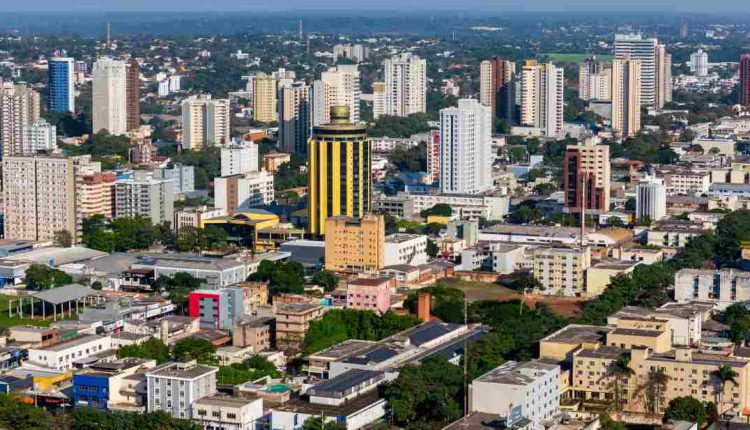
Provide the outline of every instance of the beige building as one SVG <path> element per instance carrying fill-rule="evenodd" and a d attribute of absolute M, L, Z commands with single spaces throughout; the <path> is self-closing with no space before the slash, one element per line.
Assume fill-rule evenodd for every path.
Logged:
<path fill-rule="evenodd" d="M 182 147 L 186 150 L 199 150 L 206 147 L 223 145 L 231 142 L 230 121 L 230 103 L 228 99 L 212 99 L 210 95 L 201 95 L 188 98 L 182 102 Z"/>
<path fill-rule="evenodd" d="M 403 53 L 384 60 L 383 73 L 385 84 L 385 103 L 387 115 L 405 117 L 409 115 L 426 111 L 427 83 L 427 61 L 411 53 Z"/>
<path fill-rule="evenodd" d="M 323 307 L 317 304 L 303 303 L 297 303 L 295 304 L 280 304 L 275 306 L 276 324 L 276 335 L 277 349 L 287 351 L 299 351 L 302 346 L 302 341 L 311 323 L 319 318 L 323 315 L 324 311 Z"/>
<path fill-rule="evenodd" d="M 5 239 L 21 239 L 39 241 L 52 241 L 57 231 L 65 230 L 71 234 L 74 243 L 80 242 L 82 217 L 78 200 L 80 196 L 79 189 L 83 175 L 91 162 L 89 156 L 68 157 L 58 156 L 39 157 L 35 156 L 20 156 L 3 158 L 3 200 L 5 219 Z"/>
<path fill-rule="evenodd" d="M 655 78 L 656 82 L 655 87 L 655 107 L 659 109 L 663 108 L 664 104 L 672 101 L 672 57 L 666 50 L 666 45 L 657 43 L 655 53 Z"/>
<path fill-rule="evenodd" d="M 271 335 L 273 319 L 269 318 L 258 318 L 250 320 L 242 321 L 236 323 L 232 332 L 233 337 L 232 341 L 232 345 L 238 347 L 250 347 L 255 354 L 271 348 Z"/>
<path fill-rule="evenodd" d="M 539 129 L 541 135 L 549 137 L 556 137 L 561 135 L 563 130 L 563 114 L 564 102 L 563 98 L 564 86 L 564 72 L 562 68 L 557 67 L 551 63 L 539 64 L 534 60 L 530 60 L 523 66 L 521 78 L 521 102 L 520 123 L 525 126 Z"/>
<path fill-rule="evenodd" d="M 567 296 L 589 296 L 585 288 L 586 270 L 591 266 L 591 255 L 589 247 L 581 249 L 573 248 L 539 248 L 533 251 L 533 275 L 541 284 L 543 294 L 556 295 L 561 294 Z"/>
<path fill-rule="evenodd" d="M 81 214 L 84 219 L 89 218 L 95 215 L 103 215 L 109 218 L 114 217 L 115 185 L 116 175 L 112 172 L 93 172 L 84 175 L 78 189 L 80 193 L 80 197 L 79 201 Z"/>
<path fill-rule="evenodd" d="M 632 273 L 637 263 L 629 261 L 613 260 L 609 261 L 603 261 L 593 265 L 586 270 L 586 297 L 594 297 L 598 296 L 606 289 L 613 277 L 619 274 L 627 274 Z"/>
<path fill-rule="evenodd" d="M 592 57 L 581 63 L 579 67 L 579 98 L 586 101 L 593 100 L 606 101 L 611 100 L 611 91 L 612 69 L 603 62 L 594 57 Z"/>
<path fill-rule="evenodd" d="M 253 91 L 253 116 L 256 122 L 269 123 L 277 120 L 277 80 L 272 76 L 261 73 L 255 76 Z"/>
<path fill-rule="evenodd" d="M 24 126 L 27 126 L 40 119 L 40 97 L 37 92 L 23 84 L 13 84 L 5 81 L 0 88 L 0 156 L 23 155 Z"/>
<path fill-rule="evenodd" d="M 612 127 L 614 132 L 623 138 L 635 135 L 641 130 L 641 61 L 633 59 L 615 59 L 612 63 L 611 81 L 612 121 Z"/>
<path fill-rule="evenodd" d="M 326 220 L 325 241 L 325 263 L 326 269 L 338 272 L 371 273 L 375 275 L 384 264 L 385 229 L 384 218 L 378 215 L 366 215 L 361 218 L 357 218 L 342 216 L 331 217 Z"/>
<path fill-rule="evenodd" d="M 92 128 L 94 133 L 105 130 L 112 135 L 123 135 L 128 131 L 127 124 L 127 115 L 126 68 L 125 62 L 107 57 L 101 57 L 94 63 L 92 73 Z"/>
<path fill-rule="evenodd" d="M 386 115 L 386 86 L 385 82 L 373 82 L 373 118 L 376 119 L 381 116 Z"/>
<path fill-rule="evenodd" d="M 321 80 L 314 82 L 314 95 L 312 119 L 312 125 L 316 126 L 330 123 L 332 119 L 330 113 L 332 106 L 347 106 L 349 110 L 349 121 L 357 124 L 360 120 L 360 102 L 361 98 L 360 79 L 360 73 L 357 65 L 340 65 L 321 73 Z"/>

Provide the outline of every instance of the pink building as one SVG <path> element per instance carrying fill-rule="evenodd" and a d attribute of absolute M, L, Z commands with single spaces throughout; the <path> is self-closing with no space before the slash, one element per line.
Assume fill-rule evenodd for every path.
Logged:
<path fill-rule="evenodd" d="M 430 131 L 430 139 L 427 143 L 427 173 L 431 176 L 433 184 L 439 182 L 440 178 L 441 151 L 440 142 L 440 133 L 436 130 Z"/>
<path fill-rule="evenodd" d="M 352 309 L 365 310 L 370 310 L 377 313 L 382 314 L 390 309 L 391 301 L 391 294 L 395 286 L 394 280 L 390 278 L 375 278 L 371 279 L 365 278 L 361 278 L 350 281 L 347 287 L 347 307 Z"/>

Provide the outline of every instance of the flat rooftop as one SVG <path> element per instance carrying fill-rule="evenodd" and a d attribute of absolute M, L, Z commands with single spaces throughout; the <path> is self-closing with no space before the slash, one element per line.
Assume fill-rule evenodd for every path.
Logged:
<path fill-rule="evenodd" d="M 536 379 L 535 375 L 539 373 L 545 373 L 557 371 L 559 366 L 533 360 L 523 363 L 513 361 L 509 361 L 474 380 L 476 381 L 501 384 L 520 385 L 527 385 L 531 383 Z"/>
<path fill-rule="evenodd" d="M 72 348 L 89 343 L 98 341 L 104 338 L 103 336 L 95 335 L 84 335 L 78 336 L 70 340 L 58 343 L 45 348 L 41 348 L 41 350 L 53 352 L 58 352 L 70 348 Z"/>
<path fill-rule="evenodd" d="M 148 376 L 187 379 L 194 379 L 213 373 L 218 372 L 218 368 L 196 364 L 194 365 L 189 365 L 184 363 L 170 362 L 156 367 L 147 373 Z"/>
<path fill-rule="evenodd" d="M 346 357 L 357 353 L 365 349 L 374 345 L 375 341 L 357 340 L 347 340 L 313 354 L 309 355 L 308 359 L 313 360 L 328 360 L 332 361 Z"/>
<path fill-rule="evenodd" d="M 596 349 L 585 349 L 578 354 L 578 357 L 587 358 L 614 359 L 612 360 L 619 358 L 621 355 L 630 353 L 630 350 L 622 348 L 611 346 L 601 346 Z"/>
<path fill-rule="evenodd" d="M 380 371 L 353 369 L 345 372 L 333 378 L 321 382 L 310 388 L 308 392 L 310 396 L 337 398 L 342 398 L 358 387 L 362 387 L 371 386 L 377 384 L 385 379 L 384 372 Z"/>
<path fill-rule="evenodd" d="M 578 325 L 569 325 L 541 340 L 544 342 L 567 343 L 571 344 L 582 343 L 593 343 L 602 341 L 613 328 L 600 326 Z"/>
<path fill-rule="evenodd" d="M 195 401 L 195 405 L 204 405 L 226 407 L 236 408 L 240 408 L 245 405 L 252 403 L 258 400 L 258 398 L 254 397 L 241 398 L 237 397 L 221 396 L 212 396 L 204 397 Z"/>
<path fill-rule="evenodd" d="M 610 333 L 614 335 L 633 336 L 653 337 L 657 337 L 665 332 L 655 330 L 641 329 L 620 328 L 616 328 L 616 329 Z"/>
<path fill-rule="evenodd" d="M 359 396 L 338 406 L 313 403 L 301 398 L 294 399 L 273 409 L 282 412 L 293 412 L 318 416 L 322 415 L 327 416 L 349 416 L 378 402 L 385 402 L 385 399 L 379 399 L 378 390 L 371 391 Z"/>

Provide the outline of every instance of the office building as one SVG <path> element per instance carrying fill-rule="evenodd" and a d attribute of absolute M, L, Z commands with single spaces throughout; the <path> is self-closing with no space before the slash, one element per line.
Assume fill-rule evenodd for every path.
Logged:
<path fill-rule="evenodd" d="M 655 56 L 655 81 L 655 98 L 654 107 L 661 109 L 667 103 L 672 102 L 672 57 L 666 50 L 666 46 L 662 44 L 657 44 Z"/>
<path fill-rule="evenodd" d="M 121 135 L 127 133 L 127 100 L 126 67 L 124 62 L 107 57 L 101 57 L 94 64 L 92 74 L 92 120 L 94 133 L 105 130 L 112 135 Z"/>
<path fill-rule="evenodd" d="M 502 416 L 512 416 L 512 409 L 518 409 L 522 417 L 531 422 L 531 428 L 543 428 L 543 423 L 552 419 L 558 411 L 560 401 L 558 381 L 560 374 L 560 366 L 539 360 L 533 360 L 523 363 L 509 361 L 477 378 L 472 381 L 469 387 L 470 399 L 469 411 Z"/>
<path fill-rule="evenodd" d="M 39 152 L 51 153 L 57 148 L 56 131 L 56 126 L 49 124 L 44 118 L 22 126 L 22 145 L 18 155 L 29 154 L 35 154 Z"/>
<path fill-rule="evenodd" d="M 407 53 L 403 53 L 384 60 L 383 74 L 386 90 L 385 95 L 386 115 L 405 117 L 409 115 L 426 111 L 427 83 L 426 71 L 427 67 L 426 61 L 415 55 Z"/>
<path fill-rule="evenodd" d="M 515 109 L 515 92 L 514 88 L 515 70 L 515 63 L 498 57 L 492 57 L 491 59 L 482 61 L 480 65 L 480 102 L 486 106 L 490 106 L 493 117 L 503 119 L 512 122 Z"/>
<path fill-rule="evenodd" d="M 430 130 L 429 137 L 427 143 L 427 154 L 426 156 L 427 172 L 431 179 L 433 184 L 439 184 L 441 176 L 441 153 L 442 155 L 441 146 L 440 130 Z"/>
<path fill-rule="evenodd" d="M 691 72 L 700 77 L 704 77 L 708 75 L 708 65 L 709 63 L 708 54 L 701 49 L 698 50 L 690 55 L 690 59 L 688 64 Z"/>
<path fill-rule="evenodd" d="M 190 292 L 188 296 L 189 310 L 189 316 L 199 318 L 201 327 L 225 330 L 231 330 L 237 320 L 243 316 L 244 312 L 244 306 L 242 289 L 234 287 L 229 287 L 216 290 L 195 290 Z"/>
<path fill-rule="evenodd" d="M 108 336 L 101 336 L 93 334 L 87 335 L 80 335 L 66 341 L 49 346 L 40 348 L 30 348 L 28 351 L 28 360 L 40 366 L 59 371 L 68 371 L 73 370 L 75 361 L 88 357 L 96 353 L 102 352 L 111 348 L 112 339 Z"/>
<path fill-rule="evenodd" d="M 127 65 L 126 74 L 126 127 L 128 131 L 137 130 L 140 126 L 140 66 L 138 62 L 135 58 L 132 58 Z"/>
<path fill-rule="evenodd" d="M 400 233 L 395 233 L 385 237 L 384 254 L 385 252 L 384 262 L 384 266 L 389 266 L 401 264 L 416 266 L 427 263 L 428 257 L 426 252 L 427 244 L 427 236 L 414 234 Z"/>
<path fill-rule="evenodd" d="M 117 180 L 115 186 L 115 217 L 129 217 L 142 216 L 151 220 L 152 224 L 160 224 L 165 222 L 171 225 L 174 218 L 174 192 L 175 184 L 173 180 L 162 180 L 149 177 L 145 172 L 137 171 L 133 178 Z"/>
<path fill-rule="evenodd" d="M 616 58 L 639 60 L 641 64 L 641 102 L 643 106 L 649 106 L 659 109 L 663 107 L 664 103 L 671 101 L 672 96 L 671 75 L 671 55 L 667 53 L 665 45 L 659 45 L 657 38 L 646 38 L 639 34 L 615 34 L 614 54 Z"/>
<path fill-rule="evenodd" d="M 200 365 L 193 360 L 186 363 L 170 362 L 157 366 L 146 373 L 147 387 L 147 412 L 164 411 L 174 418 L 187 419 L 192 417 L 193 408 L 198 400 L 216 393 L 216 379 L 218 368 Z"/>
<path fill-rule="evenodd" d="M 81 215 L 77 202 L 78 185 L 82 179 L 85 168 L 90 162 L 90 156 L 69 157 L 55 156 L 42 157 L 30 156 L 10 156 L 3 159 L 3 177 L 4 239 L 21 239 L 37 241 L 53 241 L 56 232 L 63 230 L 70 232 L 74 243 L 79 243 L 81 236 Z"/>
<path fill-rule="evenodd" d="M 680 269 L 675 275 L 675 300 L 682 303 L 694 301 L 709 302 L 718 305 L 718 309 L 723 309 L 735 303 L 743 303 L 750 300 L 750 272 L 733 269 Z"/>
<path fill-rule="evenodd" d="M 279 128 L 277 145 L 280 150 L 291 153 L 297 153 L 304 154 L 307 149 L 307 140 L 309 139 L 311 130 L 311 101 L 312 91 L 310 86 L 304 83 L 299 82 L 281 85 L 278 92 L 278 120 Z"/>
<path fill-rule="evenodd" d="M 51 112 L 75 112 L 74 64 L 74 59 L 68 58 L 53 57 L 48 61 L 47 82 L 47 109 Z"/>
<path fill-rule="evenodd" d="M 368 215 L 358 218 L 343 216 L 335 216 L 328 218 L 326 222 L 325 245 L 325 265 L 326 269 L 339 272 L 377 274 L 380 268 L 384 266 L 385 232 L 384 219 L 381 215 Z"/>
<path fill-rule="evenodd" d="M 24 84 L 13 84 L 9 82 L 0 83 L 0 156 L 8 156 L 29 154 L 24 147 L 24 127 L 40 119 L 40 97 L 38 93 Z"/>
<path fill-rule="evenodd" d="M 538 248 L 533 251 L 533 270 L 534 278 L 542 284 L 541 293 L 548 295 L 581 296 L 586 296 L 587 292 L 585 288 L 586 271 L 591 265 L 591 254 L 588 246 L 582 249 L 572 248 Z"/>
<path fill-rule="evenodd" d="M 440 110 L 441 166 L 441 174 L 440 185 L 442 193 L 463 194 L 477 194 L 490 190 L 493 185 L 491 174 L 491 168 L 493 157 L 491 146 L 491 136 L 492 122 L 490 108 L 473 99 L 460 99 L 457 107 L 448 108 Z"/>
<path fill-rule="evenodd" d="M 739 71 L 739 103 L 743 106 L 750 106 L 750 53 L 745 53 L 740 56 Z"/>
<path fill-rule="evenodd" d="M 534 60 L 530 60 L 523 66 L 521 82 L 521 116 L 520 121 L 521 125 L 538 129 L 541 135 L 549 137 L 556 137 L 561 135 L 563 130 L 563 114 L 564 102 L 563 98 L 564 86 L 564 69 L 557 67 L 551 63 L 543 64 L 537 64 Z"/>
<path fill-rule="evenodd" d="M 636 190 L 636 219 L 640 220 L 647 219 L 653 221 L 657 221 L 667 216 L 666 209 L 666 188 L 663 179 L 649 177 L 638 183 Z"/>
<path fill-rule="evenodd" d="M 241 143 L 221 148 L 221 177 L 237 175 L 243 175 L 246 173 L 259 170 L 259 161 L 258 157 L 259 151 L 258 144 L 250 141 L 244 141 Z"/>
<path fill-rule="evenodd" d="M 273 202 L 274 198 L 274 175 L 264 170 L 259 171 L 251 171 L 244 174 L 240 174 L 229 176 L 224 176 L 214 179 L 215 209 L 222 209 L 227 213 L 232 213 L 236 211 L 243 211 L 255 207 L 269 204 Z"/>
<path fill-rule="evenodd" d="M 351 122 L 357 124 L 360 120 L 360 102 L 361 98 L 360 81 L 360 74 L 357 65 L 339 65 L 322 73 L 320 80 L 313 83 L 313 98 L 312 125 L 317 126 L 331 123 L 331 109 L 336 106 L 346 106 L 349 110 L 349 118 Z"/>
<path fill-rule="evenodd" d="M 269 123 L 277 120 L 277 79 L 272 76 L 261 73 L 255 76 L 253 91 L 253 117 L 256 122 Z"/>
<path fill-rule="evenodd" d="M 610 165 L 609 146 L 597 143 L 594 139 L 589 139 L 577 145 L 569 145 L 564 153 L 563 174 L 563 187 L 565 194 L 564 203 L 567 211 L 575 213 L 580 212 L 584 199 L 586 211 L 608 212 L 610 205 Z"/>
<path fill-rule="evenodd" d="M 354 217 L 361 217 L 371 209 L 371 145 L 366 135 L 366 125 L 355 124 L 349 121 L 349 109 L 345 106 L 331 108 L 332 121 L 328 124 L 314 127 L 312 136 L 308 144 L 308 219 L 310 233 L 315 236 L 325 235 L 327 217 L 343 215 Z"/>
<path fill-rule="evenodd" d="M 209 396 L 197 400 L 193 408 L 192 417 L 192 421 L 197 422 L 202 428 L 211 429 L 254 430 L 256 429 L 264 415 L 263 404 L 263 399 L 258 397 L 254 398 L 240 398 L 224 396 Z"/>
<path fill-rule="evenodd" d="M 632 137 L 641 130 L 641 61 L 632 59 L 614 59 L 612 63 L 611 74 L 612 128 L 614 133 L 622 138 Z"/>
<path fill-rule="evenodd" d="M 154 179 L 163 180 L 172 180 L 174 185 L 173 190 L 174 194 L 181 194 L 195 191 L 194 181 L 194 166 L 183 165 L 182 163 L 174 163 L 171 168 L 156 168 L 154 171 Z"/>
<path fill-rule="evenodd" d="M 198 150 L 208 147 L 225 145 L 231 141 L 230 124 L 230 103 L 228 99 L 212 99 L 210 95 L 201 95 L 188 98 L 182 102 L 182 147 L 186 150 Z"/>

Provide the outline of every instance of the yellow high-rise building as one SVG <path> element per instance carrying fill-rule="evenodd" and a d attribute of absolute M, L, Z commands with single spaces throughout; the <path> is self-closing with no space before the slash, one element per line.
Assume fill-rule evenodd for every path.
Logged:
<path fill-rule="evenodd" d="M 254 82 L 253 101 L 253 107 L 254 119 L 259 122 L 266 123 L 277 121 L 277 80 L 272 76 L 262 74 L 258 74 L 255 78 Z"/>
<path fill-rule="evenodd" d="M 360 273 L 375 274 L 384 264 L 385 223 L 383 216 L 368 214 L 360 218 L 341 216 L 328 218 L 326 222 L 327 232 L 325 239 L 325 265 L 326 269 L 338 272 Z"/>
<path fill-rule="evenodd" d="M 314 127 L 312 136 L 308 144 L 308 201 L 308 216 L 310 234 L 314 236 L 324 236 L 327 217 L 346 216 L 360 218 L 371 209 L 371 145 L 366 137 L 366 124 L 352 124 L 349 120 L 349 110 L 347 106 L 336 106 L 331 108 L 331 123 Z"/>

